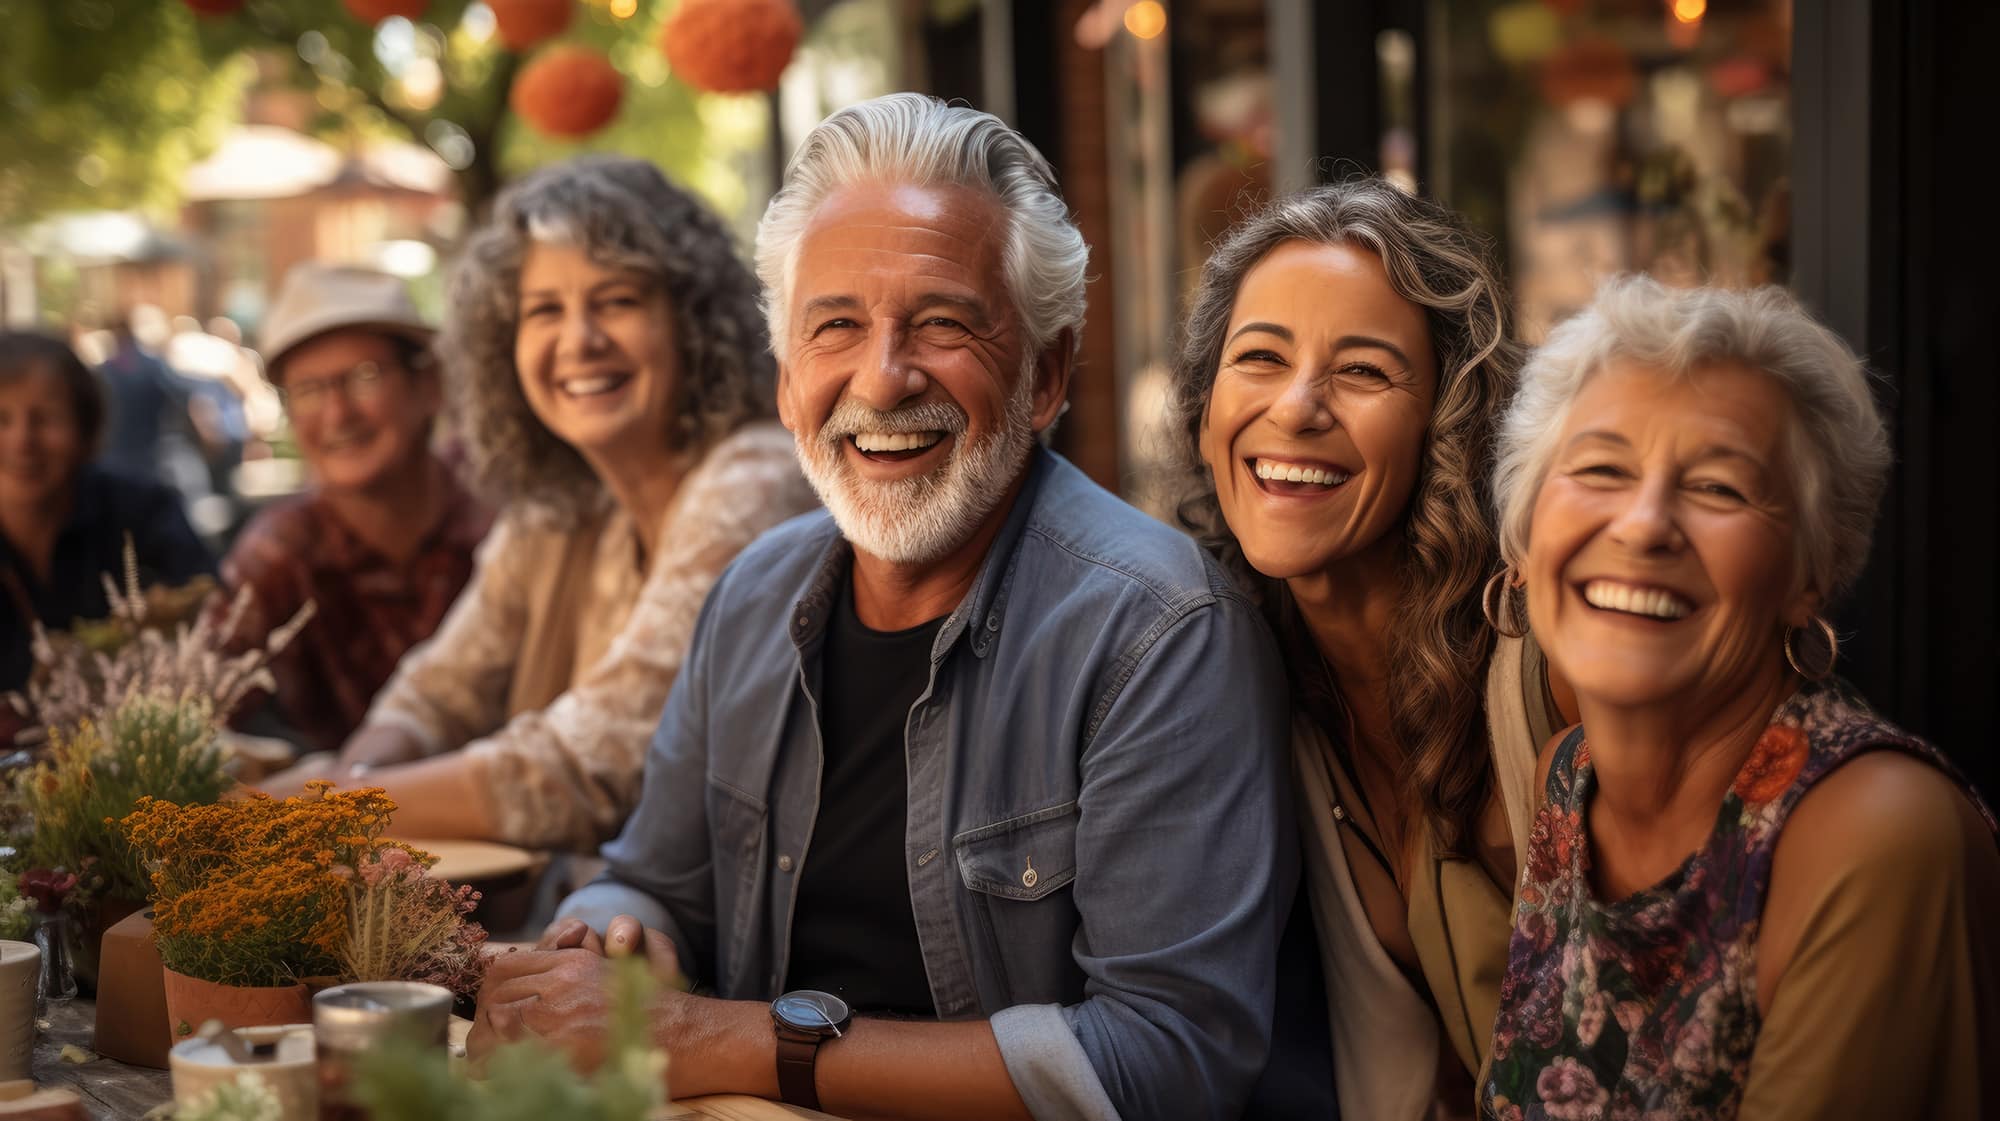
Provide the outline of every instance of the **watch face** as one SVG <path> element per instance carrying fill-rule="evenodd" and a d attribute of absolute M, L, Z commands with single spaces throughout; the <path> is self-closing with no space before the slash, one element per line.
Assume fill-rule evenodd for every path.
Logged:
<path fill-rule="evenodd" d="M 840 998 L 831 994 L 814 990 L 798 990 L 784 994 L 772 1003 L 772 1017 L 784 1026 L 793 1030 L 823 1036 L 837 1036 L 852 1016 L 848 1005 Z"/>

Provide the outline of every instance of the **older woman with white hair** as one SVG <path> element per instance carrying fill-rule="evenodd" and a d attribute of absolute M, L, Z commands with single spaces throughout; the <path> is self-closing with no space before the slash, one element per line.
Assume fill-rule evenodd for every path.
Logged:
<path fill-rule="evenodd" d="M 1511 627 L 1524 615 L 1551 662 L 1573 686 L 1583 722 L 1551 742 L 1542 759 L 1546 797 L 1532 834 L 1481 1107 L 1492 1118 L 1964 1118 L 2000 1115 L 2000 857 L 1992 814 L 1935 749 L 1876 715 L 1833 674 L 1838 638 L 1822 612 L 1861 572 L 1891 455 L 1860 361 L 1782 291 L 1671 290 L 1637 277 L 1609 283 L 1588 311 L 1556 329 L 1528 364 L 1502 430 L 1494 495 L 1513 594 L 1497 614 Z"/>
<path fill-rule="evenodd" d="M 342 751 L 336 777 L 384 786 L 399 803 L 395 826 L 404 837 L 485 839 L 536 847 L 587 850 L 614 834 L 635 804 L 646 745 L 683 661 L 701 605 L 722 569 L 760 532 L 815 504 L 775 413 L 775 375 L 754 280 L 719 219 L 647 161 L 599 155 L 537 170 L 504 192 L 452 270 L 447 316 L 438 344 L 473 483 L 501 512 L 470 581 L 431 639 L 408 654 Z"/>

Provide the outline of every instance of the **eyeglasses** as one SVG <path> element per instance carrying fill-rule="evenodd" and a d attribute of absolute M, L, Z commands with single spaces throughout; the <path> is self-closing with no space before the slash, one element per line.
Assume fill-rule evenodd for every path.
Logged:
<path fill-rule="evenodd" d="M 278 388 L 279 397 L 294 416 L 313 415 L 325 408 L 335 391 L 342 393 L 351 404 L 368 405 L 380 400 L 389 373 L 374 361 L 364 361 L 345 371 L 331 375 L 304 381 L 297 381 Z"/>

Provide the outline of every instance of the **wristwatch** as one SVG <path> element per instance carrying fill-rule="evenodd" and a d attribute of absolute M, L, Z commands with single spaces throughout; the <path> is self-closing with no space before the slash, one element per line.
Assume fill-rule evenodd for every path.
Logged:
<path fill-rule="evenodd" d="M 816 1055 L 821 1043 L 830 1038 L 839 1038 L 851 1021 L 851 1010 L 844 1000 L 831 994 L 814 990 L 796 990 L 782 995 L 771 1004 L 771 1012 L 776 1038 L 776 1062 L 781 1098 L 786 1103 L 816 1110 L 819 1106 L 815 1078 Z"/>

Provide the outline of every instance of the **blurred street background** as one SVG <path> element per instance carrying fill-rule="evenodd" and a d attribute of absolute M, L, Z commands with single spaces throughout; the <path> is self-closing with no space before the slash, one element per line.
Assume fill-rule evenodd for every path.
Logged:
<path fill-rule="evenodd" d="M 918 89 L 994 111 L 1027 134 L 1054 163 L 1094 253 L 1084 365 L 1057 445 L 1096 478 L 1159 515 L 1171 514 L 1157 428 L 1181 300 L 1215 235 L 1263 197 L 1349 174 L 1375 171 L 1460 209 L 1496 240 L 1513 282 L 1519 332 L 1533 343 L 1611 274 L 1640 269 L 1675 284 L 1787 284 L 1869 358 L 1894 417 L 1899 465 L 1864 586 L 1840 616 L 1844 671 L 1891 716 L 1939 742 L 1992 792 L 2000 673 L 1993 632 L 2000 586 L 2000 368 L 1985 333 L 2000 299 L 1983 139 L 1997 102 L 1986 66 L 2000 35 L 1993 6 L 1973 0 L 557 0 L 0 0 L 0 323 L 61 331 L 90 362 L 148 370 L 143 389 L 117 389 L 106 456 L 173 482 L 218 551 L 252 511 L 305 483 L 255 347 L 284 272 L 305 259 L 362 262 L 405 277 L 433 316 L 456 240 L 511 176 L 585 150 L 645 156 L 709 200 L 747 245 L 791 147 L 828 111 L 894 89 Z M 776 8 L 797 14 L 804 36 L 780 58 L 756 34 Z M 725 92 L 764 67 L 779 76 L 770 92 Z M 690 6 L 730 10 L 726 19 L 675 19 Z"/>

